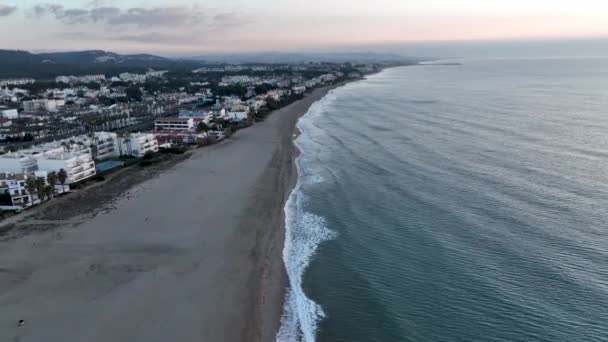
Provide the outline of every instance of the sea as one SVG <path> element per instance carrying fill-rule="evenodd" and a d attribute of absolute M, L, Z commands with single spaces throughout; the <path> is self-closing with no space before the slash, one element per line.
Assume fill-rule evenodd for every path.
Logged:
<path fill-rule="evenodd" d="M 393 68 L 335 89 L 315 105 L 297 122 L 301 134 L 295 141 L 301 153 L 297 161 L 299 180 L 285 207 L 286 233 L 284 259 L 290 282 L 277 342 L 468 341 L 581 341 L 608 341 L 608 58 L 521 58 L 517 59 L 471 59 Z"/>

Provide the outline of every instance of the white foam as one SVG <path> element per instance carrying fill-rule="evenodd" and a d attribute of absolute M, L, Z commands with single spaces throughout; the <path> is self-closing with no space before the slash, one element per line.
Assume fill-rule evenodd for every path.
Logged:
<path fill-rule="evenodd" d="M 284 311 L 279 331 L 276 338 L 276 342 L 314 342 L 318 323 L 325 315 L 320 305 L 308 298 L 304 292 L 302 285 L 303 275 L 320 243 L 335 238 L 335 233 L 328 228 L 323 217 L 305 211 L 304 206 L 308 199 L 302 190 L 302 186 L 308 184 L 317 184 L 323 182 L 323 177 L 319 175 L 320 169 L 310 162 L 315 150 L 315 143 L 311 134 L 315 128 L 314 119 L 325 112 L 327 106 L 333 99 L 332 93 L 313 105 L 308 112 L 298 122 L 298 127 L 302 134 L 295 141 L 301 153 L 296 162 L 298 173 L 298 182 L 291 193 L 284 209 L 286 220 L 286 233 L 283 257 L 289 280 L 289 288 L 285 300 Z"/>

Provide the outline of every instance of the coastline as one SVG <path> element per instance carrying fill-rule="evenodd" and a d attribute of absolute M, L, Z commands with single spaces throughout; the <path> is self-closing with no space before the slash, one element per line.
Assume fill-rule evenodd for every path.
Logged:
<path fill-rule="evenodd" d="M 0 257 L 6 262 L 0 277 L 0 336 L 4 339 L 38 340 L 42 338 L 73 341 L 86 336 L 88 341 L 107 340 L 121 341 L 178 339 L 183 340 L 242 341 L 274 341 L 280 323 L 287 280 L 282 257 L 284 242 L 284 205 L 297 180 L 295 161 L 297 150 L 293 142 L 297 121 L 311 105 L 339 85 L 315 89 L 303 99 L 276 111 L 263 122 L 238 132 L 227 142 L 195 151 L 188 159 L 143 181 L 112 202 L 108 210 L 80 216 L 78 223 L 67 220 L 47 231 L 36 231 L 16 239 L 0 241 Z M 20 318 L 28 322 L 26 327 L 17 327 L 15 323 Z"/>
<path fill-rule="evenodd" d="M 278 193 L 261 188 L 257 196 L 260 201 L 274 201 L 273 212 L 268 221 L 256 219 L 256 224 L 261 228 L 270 226 L 276 227 L 279 231 L 266 231 L 265 233 L 274 235 L 265 241 L 267 246 L 259 245 L 255 247 L 266 253 L 264 257 L 264 262 L 255 280 L 257 272 L 254 272 L 252 282 L 257 282 L 256 291 L 258 293 L 252 314 L 249 318 L 246 338 L 242 341 L 255 341 L 266 342 L 275 341 L 281 322 L 288 283 L 288 278 L 284 267 L 283 252 L 285 241 L 285 216 L 284 207 L 297 182 L 298 176 L 296 164 L 296 159 L 300 153 L 294 142 L 295 138 L 300 134 L 297 128 L 297 121 L 307 113 L 312 104 L 322 99 L 332 90 L 347 83 L 346 82 L 317 89 L 303 99 L 271 115 L 284 115 L 289 116 L 285 123 L 283 135 L 269 167 L 260 183 L 264 184 L 273 183 L 278 185 L 276 189 Z"/>

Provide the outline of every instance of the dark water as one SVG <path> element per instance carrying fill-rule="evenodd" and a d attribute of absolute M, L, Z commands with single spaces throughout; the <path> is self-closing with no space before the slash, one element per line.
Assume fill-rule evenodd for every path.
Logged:
<path fill-rule="evenodd" d="M 468 60 L 461 66 L 420 66 L 391 69 L 369 79 L 340 88 L 312 108 L 299 124 L 303 133 L 297 142 L 303 153 L 299 160 L 300 182 L 287 207 L 288 235 L 285 257 L 292 284 L 279 341 L 608 341 L 608 59 L 543 60 Z"/>

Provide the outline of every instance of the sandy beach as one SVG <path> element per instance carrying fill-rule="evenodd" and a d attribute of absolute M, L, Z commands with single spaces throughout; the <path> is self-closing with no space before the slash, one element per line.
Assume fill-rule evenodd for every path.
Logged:
<path fill-rule="evenodd" d="M 315 102 L 328 93 L 329 87 L 316 90 L 304 99 L 275 112 L 263 122 L 238 132 L 226 142 L 195 151 L 191 157 L 150 179 L 144 181 L 112 201 L 104 211 L 61 220 L 56 227 L 0 242 L 0 341 L 11 341 L 273 341 L 278 328 L 286 282 L 282 258 L 284 232 L 283 206 L 295 182 L 295 148 L 292 142 L 297 119 Z M 25 325 L 20 327 L 16 322 L 25 319 Z"/>

